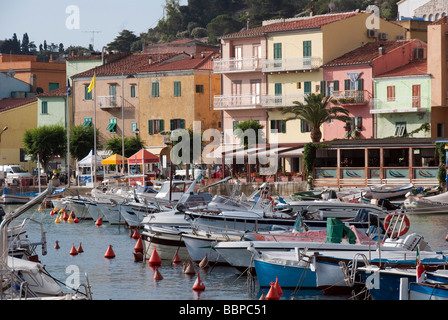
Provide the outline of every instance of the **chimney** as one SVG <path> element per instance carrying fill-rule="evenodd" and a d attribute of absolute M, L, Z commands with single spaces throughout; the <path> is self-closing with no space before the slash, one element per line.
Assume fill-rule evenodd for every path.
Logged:
<path fill-rule="evenodd" d="M 385 49 L 382 44 L 378 47 L 379 53 L 380 55 L 384 55 L 385 53 Z"/>
<path fill-rule="evenodd" d="M 248 31 L 250 28 L 250 18 L 248 18 L 247 21 L 246 27 Z"/>
<path fill-rule="evenodd" d="M 152 56 L 151 57 L 150 55 L 148 60 L 150 66 L 152 63 Z"/>

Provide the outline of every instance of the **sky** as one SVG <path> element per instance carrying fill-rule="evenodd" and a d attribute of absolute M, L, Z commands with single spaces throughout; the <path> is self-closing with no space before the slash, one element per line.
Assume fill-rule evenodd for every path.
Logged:
<path fill-rule="evenodd" d="M 90 44 L 94 44 L 94 49 L 100 51 L 102 47 L 113 41 L 120 31 L 126 29 L 132 31 L 137 35 L 155 27 L 164 14 L 165 0 L 43 0 L 14 0 L 2 4 L 0 11 L 0 40 L 11 39 L 14 33 L 21 42 L 24 33 L 28 34 L 30 41 L 34 41 L 37 48 L 46 40 L 47 44 L 56 43 L 54 44 L 64 43 L 64 49 L 72 45 L 86 47 Z M 188 0 L 181 0 L 180 5 L 186 5 Z"/>

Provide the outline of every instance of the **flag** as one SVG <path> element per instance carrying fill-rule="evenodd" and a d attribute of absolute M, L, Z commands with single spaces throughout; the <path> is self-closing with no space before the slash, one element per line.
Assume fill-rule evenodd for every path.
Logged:
<path fill-rule="evenodd" d="M 416 282 L 419 283 L 423 282 L 425 277 L 425 269 L 423 265 L 420 260 L 418 248 L 417 247 L 416 262 Z"/>
<path fill-rule="evenodd" d="M 94 75 L 88 87 L 88 92 L 90 93 L 95 86 L 96 82 L 96 76 Z"/>
<path fill-rule="evenodd" d="M 72 95 L 71 94 L 71 88 L 69 79 L 67 79 L 67 84 L 66 91 L 68 96 Z"/>

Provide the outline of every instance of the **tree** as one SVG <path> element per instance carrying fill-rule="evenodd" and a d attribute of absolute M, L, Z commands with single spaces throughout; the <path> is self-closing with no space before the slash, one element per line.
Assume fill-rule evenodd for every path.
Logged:
<path fill-rule="evenodd" d="M 112 51 L 116 50 L 120 52 L 131 52 L 131 47 L 132 43 L 139 40 L 139 37 L 137 36 L 131 31 L 125 29 L 125 30 L 121 31 L 118 36 L 114 39 L 114 41 L 108 44 L 108 50 Z"/>
<path fill-rule="evenodd" d="M 90 150 L 92 150 L 94 145 L 94 126 L 84 126 L 80 125 L 71 127 L 70 132 L 70 153 L 73 158 L 80 160 L 89 154 Z M 99 132 L 97 128 L 97 140 L 98 142 Z"/>
<path fill-rule="evenodd" d="M 230 15 L 220 15 L 211 20 L 207 25 L 208 41 L 210 44 L 214 44 L 218 43 L 217 38 L 223 35 L 233 33 L 239 31 L 243 27 L 242 23 L 236 20 Z"/>
<path fill-rule="evenodd" d="M 321 94 L 313 94 L 306 95 L 305 100 L 305 104 L 297 101 L 293 102 L 295 105 L 286 109 L 281 113 L 285 114 L 292 113 L 292 117 L 285 119 L 290 120 L 300 119 L 305 121 L 312 127 L 311 134 L 311 139 L 313 143 L 319 143 L 322 137 L 322 133 L 320 128 L 322 124 L 329 120 L 336 119 L 334 120 L 346 121 L 349 112 L 345 109 L 341 107 L 333 107 L 327 108 L 330 98 L 331 97 L 325 97 Z"/>
<path fill-rule="evenodd" d="M 240 144 L 246 147 L 263 142 L 264 142 L 263 133 L 261 130 L 265 127 L 255 120 L 251 119 L 237 123 L 236 129 L 234 133 L 236 137 L 240 139 Z"/>
<path fill-rule="evenodd" d="M 66 152 L 66 129 L 60 125 L 48 125 L 26 130 L 23 137 L 24 148 L 26 153 L 31 156 L 31 161 L 37 161 L 37 154 L 39 154 L 39 160 L 44 171 L 46 172 L 48 164 L 54 157 L 64 156 Z"/>
<path fill-rule="evenodd" d="M 135 137 L 125 137 L 124 140 L 124 155 L 125 157 L 129 157 L 131 156 L 140 150 L 144 147 L 144 143 L 139 136 Z M 114 154 L 122 154 L 122 138 L 120 137 L 115 137 L 105 142 L 106 150 L 110 151 Z"/>

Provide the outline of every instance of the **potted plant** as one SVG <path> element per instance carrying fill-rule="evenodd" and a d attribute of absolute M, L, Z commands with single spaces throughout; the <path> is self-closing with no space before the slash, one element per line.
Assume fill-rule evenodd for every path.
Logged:
<path fill-rule="evenodd" d="M 287 172 L 286 172 L 282 174 L 280 178 L 282 182 L 287 182 L 291 180 L 291 173 Z"/>
<path fill-rule="evenodd" d="M 240 182 L 245 182 L 243 183 L 247 182 L 247 175 L 246 173 L 242 173 L 238 178 Z"/>
<path fill-rule="evenodd" d="M 292 180 L 296 182 L 303 181 L 303 172 L 299 171 L 301 172 L 297 172 L 293 177 L 292 175 Z"/>
<path fill-rule="evenodd" d="M 264 176 L 262 176 L 258 173 L 256 173 L 254 177 L 254 182 L 264 182 L 265 178 L 264 180 Z"/>

